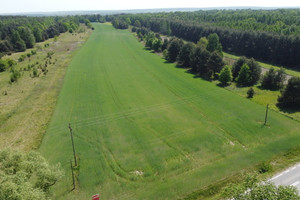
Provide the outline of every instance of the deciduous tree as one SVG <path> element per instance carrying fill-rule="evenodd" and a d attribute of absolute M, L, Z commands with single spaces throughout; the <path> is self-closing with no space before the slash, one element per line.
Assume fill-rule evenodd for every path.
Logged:
<path fill-rule="evenodd" d="M 63 173 L 59 165 L 53 166 L 49 165 L 45 159 L 39 154 L 35 152 L 31 152 L 27 154 L 18 151 L 6 150 L 1 150 L 0 153 L 0 199 L 11 200 L 21 200 L 44 199 L 48 199 L 49 195 L 49 189 L 59 181 L 62 177 Z"/>

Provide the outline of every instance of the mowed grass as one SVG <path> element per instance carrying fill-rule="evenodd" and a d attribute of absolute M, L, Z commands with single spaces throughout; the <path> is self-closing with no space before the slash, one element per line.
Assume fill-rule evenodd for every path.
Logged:
<path fill-rule="evenodd" d="M 87 42 L 76 55 L 68 69 L 53 117 L 40 148 L 43 155 L 53 163 L 60 162 L 65 170 L 66 174 L 62 182 L 54 188 L 55 199 L 90 199 L 93 194 L 100 193 L 101 199 L 178 199 L 247 168 L 278 155 L 299 144 L 300 140 L 300 124 L 278 113 L 269 111 L 268 126 L 263 126 L 265 108 L 229 91 L 197 78 L 172 64 L 166 62 L 160 57 L 148 51 L 126 30 L 117 30 L 107 24 L 94 24 L 95 30 Z M 72 157 L 72 149 L 68 125 L 69 121 L 73 129 L 74 139 L 79 162 L 78 188 L 72 192 L 72 182 L 69 162 Z"/>

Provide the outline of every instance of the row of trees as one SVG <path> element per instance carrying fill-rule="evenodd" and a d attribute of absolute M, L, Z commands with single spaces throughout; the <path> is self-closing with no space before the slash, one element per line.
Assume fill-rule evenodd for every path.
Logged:
<path fill-rule="evenodd" d="M 258 60 L 283 66 L 292 67 L 299 69 L 300 57 L 298 56 L 300 47 L 300 39 L 299 34 L 283 34 L 268 30 L 262 30 L 254 26 L 250 29 L 245 28 L 237 29 L 232 25 L 219 26 L 212 22 L 212 15 L 224 16 L 222 24 L 226 22 L 232 24 L 236 21 L 232 19 L 240 18 L 243 20 L 251 20 L 250 16 L 257 15 L 257 20 L 261 20 L 263 24 L 275 26 L 273 21 L 278 18 L 276 14 L 268 16 L 265 11 L 252 11 L 257 14 L 240 14 L 240 11 L 230 11 L 230 14 L 223 10 L 216 13 L 214 12 L 192 12 L 161 13 L 126 15 L 113 16 L 116 18 L 124 20 L 129 19 L 131 25 L 140 24 L 141 27 L 145 27 L 155 32 L 175 36 L 182 39 L 196 43 L 200 37 L 206 37 L 213 33 L 217 33 L 220 39 L 224 51 L 243 56 L 252 57 Z M 283 10 L 282 13 L 288 12 L 290 16 L 287 20 L 284 14 L 281 15 L 283 19 L 287 21 L 290 25 L 290 30 L 294 30 L 293 26 L 298 28 L 300 27 L 292 11 Z M 205 19 L 207 19 L 206 23 L 201 22 Z M 300 10 L 294 10 L 297 14 Z M 265 20 L 260 15 L 265 16 Z M 280 27 L 276 29 L 283 30 Z M 200 13 L 201 17 L 197 15 Z M 235 17 L 240 15 L 240 17 Z"/>
<path fill-rule="evenodd" d="M 145 46 L 150 48 L 157 52 L 163 51 L 165 58 L 170 62 L 176 62 L 183 67 L 188 67 L 192 68 L 193 73 L 199 74 L 202 77 L 208 79 L 212 79 L 216 78 L 221 69 L 223 68 L 224 64 L 223 60 L 222 47 L 219 41 L 219 38 L 217 34 L 212 34 L 208 36 L 208 38 L 202 37 L 196 46 L 194 43 L 188 42 L 184 42 L 183 40 L 173 37 L 171 39 L 165 38 L 163 42 L 159 35 L 146 29 L 141 28 L 136 30 L 138 35 L 141 39 L 145 40 Z"/>
<path fill-rule="evenodd" d="M 133 15 L 129 15 L 132 21 L 138 19 L 143 24 L 147 23 L 148 19 L 153 18 L 175 19 L 176 20 L 190 21 L 196 24 L 200 24 L 199 23 L 213 26 L 224 27 L 228 27 L 232 29 L 252 31 L 262 31 L 269 32 L 280 35 L 299 35 L 300 31 L 300 25 L 299 21 L 300 9 L 287 9 L 265 10 L 259 10 L 244 9 L 240 10 L 201 10 L 193 12 L 179 12 L 157 13 L 150 13 Z"/>
<path fill-rule="evenodd" d="M 13 16 L 0 16 L 0 54 L 6 54 L 12 52 L 19 52 L 24 51 L 28 48 L 32 48 L 36 42 L 41 42 L 49 38 L 52 38 L 61 34 L 67 31 L 72 32 L 77 30 L 80 22 L 79 18 L 75 17 L 35 17 Z"/>
<path fill-rule="evenodd" d="M 209 38 L 201 37 L 197 44 L 189 42 L 184 42 L 183 40 L 173 37 L 169 39 L 165 38 L 163 42 L 160 35 L 145 28 L 133 28 L 134 33 L 136 31 L 139 38 L 145 42 L 145 46 L 157 52 L 162 52 L 167 60 L 171 62 L 177 62 L 181 67 L 191 68 L 193 73 L 197 74 L 206 79 L 214 79 L 218 78 L 222 85 L 226 85 L 232 81 L 236 82 L 238 86 L 252 86 L 256 84 L 260 81 L 262 89 L 278 90 L 282 88 L 281 95 L 278 99 L 279 105 L 286 106 L 300 106 L 300 78 L 291 78 L 288 83 L 288 84 L 284 89 L 284 82 L 286 79 L 286 75 L 283 69 L 276 70 L 272 68 L 261 77 L 262 70 L 261 66 L 252 58 L 241 57 L 234 63 L 232 67 L 224 64 L 222 56 L 222 48 L 217 34 L 211 34 L 207 37 Z M 254 92 L 253 89 L 249 91 L 253 97 Z"/>

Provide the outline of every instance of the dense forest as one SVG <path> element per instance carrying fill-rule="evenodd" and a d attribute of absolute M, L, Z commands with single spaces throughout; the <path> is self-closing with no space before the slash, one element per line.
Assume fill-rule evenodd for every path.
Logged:
<path fill-rule="evenodd" d="M 90 26 L 89 20 L 84 16 L 52 17 L 37 17 L 15 16 L 0 16 L 0 57 L 6 54 L 13 52 L 20 52 L 24 51 L 28 48 L 33 48 L 36 42 L 41 42 L 53 37 L 58 36 L 62 33 L 69 31 L 71 33 L 77 29 L 80 23 L 84 23 L 89 26 Z"/>
<path fill-rule="evenodd" d="M 218 34 L 224 51 L 237 55 L 241 55 L 254 58 L 266 62 L 296 69 L 300 69 L 300 57 L 298 56 L 300 52 L 300 9 L 279 9 L 277 10 L 215 10 L 207 11 L 185 12 L 163 13 L 124 15 L 126 14 L 113 16 L 120 21 L 129 23 L 131 25 L 138 25 L 162 34 L 175 36 L 196 43 L 202 37 L 206 37 L 213 33 Z M 111 20 L 111 16 L 110 18 L 106 20 Z"/>

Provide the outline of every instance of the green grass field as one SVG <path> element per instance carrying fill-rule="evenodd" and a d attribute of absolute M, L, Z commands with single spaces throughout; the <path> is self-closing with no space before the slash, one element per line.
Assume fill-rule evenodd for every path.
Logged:
<path fill-rule="evenodd" d="M 283 153 L 289 149 L 298 145 L 300 141 L 300 123 L 270 110 L 268 126 L 263 126 L 265 108 L 229 91 L 197 78 L 172 64 L 166 62 L 160 57 L 148 51 L 126 30 L 116 30 L 109 24 L 94 24 L 95 30 L 87 42 L 76 55 L 68 69 L 53 117 L 40 148 L 43 155 L 53 163 L 61 162 L 66 174 L 63 181 L 54 188 L 55 199 L 91 199 L 92 194 L 99 193 L 102 199 L 178 199 L 227 177 L 231 176 L 244 169 Z M 78 181 L 80 187 L 71 193 L 72 183 L 69 161 L 72 157 L 72 149 L 68 127 L 69 121 L 72 126 L 77 154 L 80 159 Z"/>

